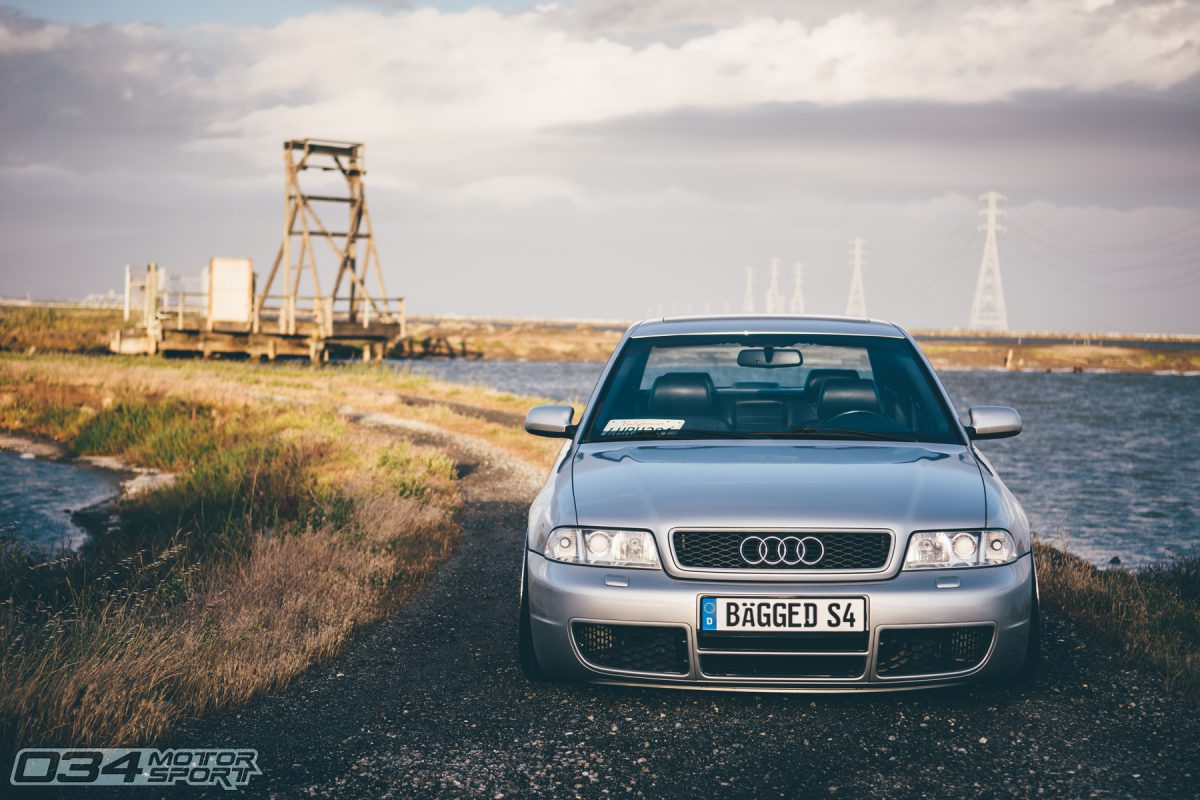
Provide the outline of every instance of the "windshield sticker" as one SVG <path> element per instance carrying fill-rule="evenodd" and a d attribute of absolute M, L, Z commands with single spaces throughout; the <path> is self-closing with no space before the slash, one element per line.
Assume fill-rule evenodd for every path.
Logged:
<path fill-rule="evenodd" d="M 683 427 L 684 423 L 683 419 L 613 419 L 608 421 L 603 430 L 601 435 L 610 436 L 619 436 L 650 432 L 661 433 L 666 433 L 678 431 Z"/>

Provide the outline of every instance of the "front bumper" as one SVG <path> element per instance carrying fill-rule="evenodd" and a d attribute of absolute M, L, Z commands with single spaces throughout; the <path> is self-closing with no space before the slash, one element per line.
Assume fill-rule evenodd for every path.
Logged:
<path fill-rule="evenodd" d="M 1033 589 L 1032 556 L 1027 554 L 1009 565 L 973 569 L 905 572 L 884 580 L 811 584 L 681 580 L 656 570 L 609 569 L 553 562 L 534 552 L 527 552 L 527 580 L 532 638 L 539 663 L 550 674 L 563 679 L 622 684 L 636 683 L 687 688 L 772 690 L 894 690 L 954 684 L 971 680 L 1010 676 L 1020 668 L 1026 654 Z M 788 677 L 712 676 L 704 673 L 697 629 L 700 597 L 705 595 L 751 597 L 866 597 L 868 632 L 863 671 L 855 677 Z M 603 668 L 584 660 L 570 632 L 573 622 L 676 626 L 687 634 L 688 665 L 686 674 L 658 674 Z M 995 630 L 983 660 L 968 669 L 899 677 L 878 674 L 879 634 L 891 628 L 989 625 Z M 710 639 L 703 647 L 713 647 Z"/>

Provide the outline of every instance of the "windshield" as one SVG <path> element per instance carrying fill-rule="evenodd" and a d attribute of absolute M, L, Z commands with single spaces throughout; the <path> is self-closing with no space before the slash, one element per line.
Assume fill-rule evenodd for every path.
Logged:
<path fill-rule="evenodd" d="M 946 406 L 912 345 L 905 339 L 859 336 L 722 334 L 711 336 L 672 336 L 632 339 L 626 344 L 603 387 L 584 441 L 746 438 L 830 438 L 961 443 Z"/>

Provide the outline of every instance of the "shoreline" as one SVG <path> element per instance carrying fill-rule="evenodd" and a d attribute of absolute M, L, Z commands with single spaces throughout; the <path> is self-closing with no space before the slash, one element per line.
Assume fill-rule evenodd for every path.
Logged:
<path fill-rule="evenodd" d="M 86 466 L 112 473 L 118 480 L 115 492 L 110 497 L 76 508 L 68 509 L 71 521 L 86 533 L 86 537 L 57 555 L 79 554 L 99 536 L 112 532 L 119 524 L 119 516 L 122 505 L 149 492 L 169 486 L 179 477 L 174 473 L 136 466 L 114 456 L 89 455 L 72 457 L 67 446 L 51 438 L 9 429 L 0 429 L 0 450 L 16 453 L 23 459 L 27 458 L 58 462 L 70 465 Z"/>
<path fill-rule="evenodd" d="M 1200 375 L 1200 334 L 1054 332 L 1050 331 L 993 332 L 912 327 L 910 332 L 937 369 L 1004 369 L 1013 371 Z M 612 320 L 566 320 L 439 316 L 411 316 L 405 337 L 392 343 L 388 355 L 392 360 L 505 360 L 606 362 L 629 323 Z M 109 355 L 110 334 L 123 326 L 120 310 L 24 305 L 0 307 L 0 351 L 16 354 L 61 353 Z"/>
<path fill-rule="evenodd" d="M 171 485 L 178 477 L 176 473 L 137 466 L 115 456 L 95 455 L 71 456 L 69 450 L 64 444 L 48 437 L 10 429 L 0 429 L 0 450 L 17 453 L 23 458 L 34 458 L 72 464 L 85 465 L 128 477 L 121 479 L 119 497 L 125 499 L 136 497 L 158 488 Z"/>

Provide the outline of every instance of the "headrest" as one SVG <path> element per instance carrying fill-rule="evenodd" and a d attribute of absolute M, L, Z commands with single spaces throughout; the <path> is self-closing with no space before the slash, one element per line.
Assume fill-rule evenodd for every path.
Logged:
<path fill-rule="evenodd" d="M 818 404 L 818 417 L 825 420 L 849 411 L 870 411 L 878 413 L 880 409 L 880 401 L 874 381 L 843 378 L 831 378 L 822 382 Z"/>
<path fill-rule="evenodd" d="M 805 385 L 805 390 L 810 396 L 819 392 L 820 384 L 827 380 L 832 378 L 845 379 L 857 379 L 859 376 L 855 370 L 847 369 L 813 369 L 807 374 Z"/>
<path fill-rule="evenodd" d="M 714 385 L 708 373 L 668 373 L 658 377 L 653 384 L 651 399 L 651 406 L 653 413 L 671 417 L 713 416 L 714 412 Z"/>

